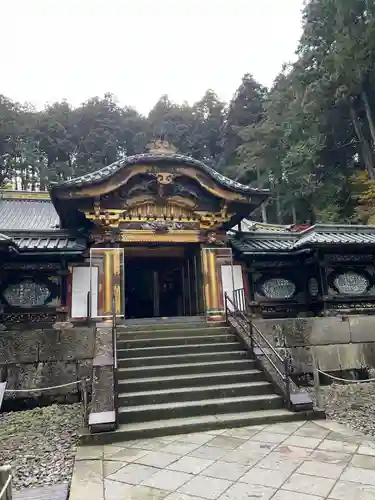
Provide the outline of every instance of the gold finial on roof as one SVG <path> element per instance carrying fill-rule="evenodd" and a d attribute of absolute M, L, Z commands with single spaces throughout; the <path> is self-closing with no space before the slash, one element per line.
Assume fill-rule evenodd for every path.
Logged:
<path fill-rule="evenodd" d="M 167 141 L 163 139 L 158 139 L 156 140 L 151 142 L 148 146 L 149 152 L 154 153 L 158 153 L 173 154 L 177 152 L 177 148 Z"/>

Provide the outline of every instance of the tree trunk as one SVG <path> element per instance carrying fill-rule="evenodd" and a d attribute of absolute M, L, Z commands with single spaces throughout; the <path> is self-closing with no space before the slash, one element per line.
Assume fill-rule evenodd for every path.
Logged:
<path fill-rule="evenodd" d="M 281 204 L 280 201 L 279 184 L 277 182 L 276 187 L 276 210 L 277 222 L 278 224 L 282 224 Z"/>
<path fill-rule="evenodd" d="M 363 133 L 361 124 L 358 118 L 352 102 L 351 100 L 350 105 L 350 114 L 353 126 L 358 139 L 360 144 L 362 158 L 364 162 L 367 171 L 370 179 L 375 179 L 375 175 L 373 163 L 373 157 L 371 149 L 368 142 L 365 138 Z"/>
<path fill-rule="evenodd" d="M 261 213 L 262 221 L 263 223 L 267 223 L 267 213 L 266 208 L 267 202 L 263 202 L 261 205 Z"/>
<path fill-rule="evenodd" d="M 261 213 L 262 221 L 263 223 L 267 223 L 267 213 L 266 209 L 267 201 L 263 203 L 262 203 L 260 209 L 261 207 Z M 257 180 L 257 185 L 258 189 L 261 189 L 261 175 L 258 163 L 256 166 Z"/>
<path fill-rule="evenodd" d="M 292 203 L 291 212 L 292 210 L 292 216 L 293 224 L 296 224 L 297 223 L 297 219 L 296 210 L 294 203 Z"/>
<path fill-rule="evenodd" d="M 366 115 L 368 122 L 373 144 L 373 150 L 375 147 L 375 126 L 371 111 L 371 110 L 367 95 L 365 91 L 362 91 L 361 95 L 364 104 Z"/>

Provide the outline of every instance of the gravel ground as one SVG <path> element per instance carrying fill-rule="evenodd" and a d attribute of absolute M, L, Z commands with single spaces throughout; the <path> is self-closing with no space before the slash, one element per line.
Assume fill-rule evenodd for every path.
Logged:
<path fill-rule="evenodd" d="M 12 466 L 14 476 L 13 487 L 17 490 L 29 487 L 50 485 L 58 483 L 70 482 L 72 472 L 78 434 L 78 430 L 82 425 L 82 408 L 80 404 L 55 405 L 23 411 L 4 413 L 0 414 L 0 465 L 8 464 Z"/>
<path fill-rule="evenodd" d="M 326 411 L 327 418 L 349 426 L 355 431 L 359 431 L 370 436 L 375 436 L 375 382 L 355 384 L 333 384 L 329 386 L 321 386 L 320 393 L 321 405 Z M 309 389 L 309 390 L 314 398 L 313 389 Z"/>

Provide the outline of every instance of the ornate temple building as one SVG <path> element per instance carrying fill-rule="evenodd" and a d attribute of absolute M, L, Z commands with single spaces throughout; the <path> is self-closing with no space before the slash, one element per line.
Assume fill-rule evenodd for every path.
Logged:
<path fill-rule="evenodd" d="M 40 387 L 47 391 L 47 401 L 65 401 L 68 396 L 76 397 L 86 380 L 91 396 L 86 438 L 117 429 L 114 437 L 103 436 L 103 440 L 191 432 L 203 429 L 279 421 L 312 416 L 313 401 L 298 385 L 298 380 L 311 377 L 317 366 L 328 372 L 375 370 L 375 267 L 375 227 L 355 226 L 273 226 L 250 221 L 252 212 L 267 200 L 268 192 L 238 184 L 199 161 L 170 151 L 160 141 L 154 151 L 126 158 L 91 174 L 51 186 L 49 192 L 0 191 L 0 381 L 7 384 L 6 404 L 12 409 L 12 398 L 27 398 L 28 388 L 36 398 Z"/>
<path fill-rule="evenodd" d="M 224 313 L 223 293 L 233 294 L 233 290 L 241 290 L 240 306 L 247 305 L 253 316 L 266 318 L 316 316 L 373 312 L 375 305 L 375 278 L 374 273 L 375 227 L 317 225 L 312 227 L 272 226 L 249 221 L 252 212 L 267 199 L 267 191 L 250 188 L 229 179 L 199 161 L 172 152 L 159 142 L 157 149 L 119 161 L 96 172 L 52 186 L 49 192 L 0 191 L 0 322 L 7 327 L 32 323 L 49 324 L 68 319 L 79 322 L 89 317 L 101 319 L 110 316 L 114 297 L 117 315 L 127 318 L 206 315 L 209 320 L 222 320 Z"/>

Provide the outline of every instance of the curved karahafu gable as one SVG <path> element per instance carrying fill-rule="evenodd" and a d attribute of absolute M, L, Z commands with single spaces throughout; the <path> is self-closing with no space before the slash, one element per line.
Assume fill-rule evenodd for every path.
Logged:
<path fill-rule="evenodd" d="M 69 225 L 74 218 L 73 212 L 85 213 L 86 220 L 98 219 L 96 212 L 107 218 L 112 227 L 116 220 L 121 220 L 136 213 L 136 206 L 167 205 L 167 209 L 176 214 L 175 206 L 191 211 L 201 219 L 205 217 L 205 213 L 220 214 L 222 223 L 226 220 L 225 226 L 228 227 L 251 212 L 267 198 L 269 192 L 243 185 L 224 176 L 198 160 L 175 153 L 155 151 L 128 157 L 98 171 L 51 187 L 51 197 L 64 225 Z M 149 210 L 145 208 L 139 214 L 149 214 Z M 163 209 L 161 214 L 168 215 Z"/>
<path fill-rule="evenodd" d="M 219 185 L 232 191 L 244 194 L 245 196 L 253 193 L 260 194 L 266 194 L 268 190 L 255 189 L 232 180 L 216 171 L 204 163 L 193 158 L 179 154 L 155 153 L 145 153 L 127 157 L 95 172 L 57 184 L 52 185 L 52 191 L 56 191 L 56 189 L 82 188 L 82 195 L 85 187 L 102 184 L 115 176 L 120 172 L 123 172 L 131 167 L 142 165 L 148 166 L 164 164 L 168 169 L 174 166 L 177 171 L 183 167 L 193 167 L 193 170 L 204 173 Z"/>
<path fill-rule="evenodd" d="M 260 196 L 265 199 L 268 194 L 268 190 L 257 189 L 242 184 L 230 179 L 203 163 L 190 157 L 178 154 L 154 153 L 146 153 L 127 157 L 95 172 L 51 186 L 51 191 L 56 197 L 70 198 L 89 197 L 94 195 L 105 194 L 126 183 L 132 176 L 142 173 L 165 170 L 177 176 L 187 176 L 195 179 L 204 187 L 210 191 L 218 191 L 223 194 L 227 191 L 229 198 L 246 201 L 251 195 Z M 240 196 L 230 196 L 229 193 L 235 193 Z"/>

